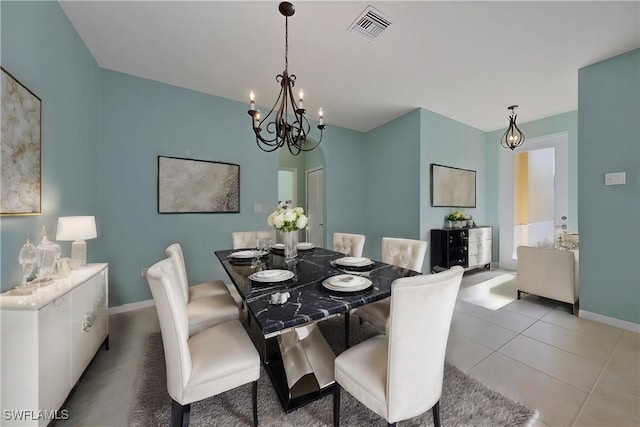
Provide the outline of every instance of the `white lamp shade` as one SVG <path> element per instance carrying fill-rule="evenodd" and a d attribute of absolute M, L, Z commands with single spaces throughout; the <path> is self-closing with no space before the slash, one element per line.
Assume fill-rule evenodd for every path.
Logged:
<path fill-rule="evenodd" d="M 61 241 L 75 241 L 92 239 L 97 237 L 96 225 L 94 216 L 72 216 L 68 217 L 59 217 L 57 229 L 56 240 Z"/>

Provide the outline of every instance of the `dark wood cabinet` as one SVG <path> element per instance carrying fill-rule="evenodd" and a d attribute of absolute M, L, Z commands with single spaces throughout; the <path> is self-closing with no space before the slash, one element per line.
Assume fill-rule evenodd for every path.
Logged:
<path fill-rule="evenodd" d="M 458 265 L 468 270 L 481 267 L 490 268 L 492 256 L 492 227 L 474 227 L 472 228 L 432 229 L 431 234 L 430 247 L 431 271 L 435 272 L 444 270 L 454 266 Z"/>

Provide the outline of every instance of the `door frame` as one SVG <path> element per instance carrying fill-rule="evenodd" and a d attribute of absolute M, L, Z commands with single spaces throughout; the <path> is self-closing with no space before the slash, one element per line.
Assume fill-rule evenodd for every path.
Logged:
<path fill-rule="evenodd" d="M 326 218 L 325 205 L 326 200 L 325 193 L 324 166 L 319 166 L 314 168 L 306 170 L 305 173 L 305 185 L 306 203 L 305 210 L 308 215 L 309 193 L 309 174 L 314 172 L 321 171 L 323 172 L 322 179 L 321 178 L 323 195 L 322 198 L 322 213 L 323 217 L 322 232 L 322 243 L 323 247 L 326 246 L 326 237 L 325 233 L 326 229 Z M 308 230 L 307 226 L 307 241 L 309 241 Z"/>
<path fill-rule="evenodd" d="M 568 188 L 569 182 L 569 160 L 568 147 L 569 143 L 568 132 L 561 132 L 525 140 L 525 144 L 512 151 L 504 149 L 499 152 L 499 209 L 498 213 L 499 227 L 499 267 L 510 270 L 517 270 L 517 260 L 513 260 L 514 246 L 514 187 L 513 183 L 514 173 L 514 163 L 515 153 L 531 151 L 546 148 L 554 148 L 555 157 L 554 184 L 554 224 L 563 223 L 562 216 L 568 216 L 569 193 Z"/>

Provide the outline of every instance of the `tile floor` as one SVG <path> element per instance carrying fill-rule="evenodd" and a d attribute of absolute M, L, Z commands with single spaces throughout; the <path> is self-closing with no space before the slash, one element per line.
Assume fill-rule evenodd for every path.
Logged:
<path fill-rule="evenodd" d="M 535 426 L 640 426 L 640 338 L 638 334 L 572 316 L 567 306 L 537 297 L 529 296 L 521 300 L 516 300 L 495 311 L 459 300 L 455 308 L 446 359 L 463 371 L 501 393 L 538 410 L 539 416 Z M 152 307 L 110 316 L 110 351 L 100 351 L 68 403 L 70 420 L 58 421 L 57 426 L 126 426 L 135 395 L 137 378 L 148 334 L 159 330 L 155 309 Z M 499 269 L 466 274 L 462 286 L 467 287 L 502 273 Z"/>

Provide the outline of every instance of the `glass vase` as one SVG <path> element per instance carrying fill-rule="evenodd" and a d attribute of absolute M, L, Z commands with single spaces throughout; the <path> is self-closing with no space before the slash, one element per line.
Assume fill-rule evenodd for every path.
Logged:
<path fill-rule="evenodd" d="M 297 256 L 297 242 L 298 240 L 297 235 L 297 231 L 287 231 L 282 233 L 283 237 L 284 248 L 285 262 L 293 261 Z"/>

